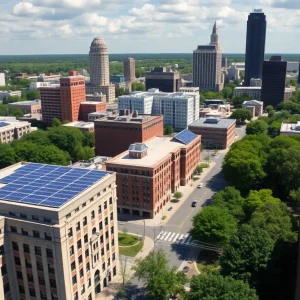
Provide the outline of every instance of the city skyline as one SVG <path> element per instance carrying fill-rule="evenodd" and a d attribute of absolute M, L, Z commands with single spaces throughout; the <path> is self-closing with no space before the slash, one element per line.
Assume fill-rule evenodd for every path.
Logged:
<path fill-rule="evenodd" d="M 120 0 L 95 0 L 87 2 L 87 0 L 74 1 L 66 0 L 28 0 L 24 1 L 16 0 L 12 1 L 0 1 L 0 36 L 6 46 L 0 50 L 0 55 L 37 54 L 81 54 L 87 52 L 91 39 L 97 36 L 103 36 L 111 53 L 189 53 L 195 44 L 205 44 L 207 35 L 210 34 L 211 24 L 216 18 L 220 33 L 223 53 L 245 53 L 247 15 L 255 8 L 262 8 L 267 17 L 268 23 L 266 46 L 266 53 L 300 53 L 300 46 L 294 38 L 296 32 L 300 31 L 300 3 L 295 0 L 280 1 L 276 0 L 252 0 L 245 4 L 240 0 L 225 0 L 221 1 L 209 0 L 202 1 L 198 0 L 128 0 L 125 5 L 120 5 Z"/>

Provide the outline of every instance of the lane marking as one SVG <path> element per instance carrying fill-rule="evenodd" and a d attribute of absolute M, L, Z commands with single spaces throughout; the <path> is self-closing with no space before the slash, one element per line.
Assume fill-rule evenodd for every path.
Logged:
<path fill-rule="evenodd" d="M 168 240 L 170 242 L 171 242 L 175 234 L 176 233 L 173 233 Z"/>

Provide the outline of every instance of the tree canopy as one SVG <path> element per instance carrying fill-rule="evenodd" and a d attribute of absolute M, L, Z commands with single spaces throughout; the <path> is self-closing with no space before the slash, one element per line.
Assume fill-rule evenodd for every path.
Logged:
<path fill-rule="evenodd" d="M 246 133 L 247 134 L 266 134 L 268 129 L 268 127 L 266 123 L 264 121 L 260 120 L 255 120 L 257 121 L 251 121 L 247 124 Z"/>
<path fill-rule="evenodd" d="M 164 135 L 169 135 L 173 134 L 174 130 L 172 126 L 170 125 L 166 125 L 164 128 Z"/>
<path fill-rule="evenodd" d="M 248 109 L 240 108 L 234 111 L 230 117 L 232 119 L 236 119 L 238 122 L 243 123 L 247 120 L 251 120 L 252 116 L 251 112 Z"/>

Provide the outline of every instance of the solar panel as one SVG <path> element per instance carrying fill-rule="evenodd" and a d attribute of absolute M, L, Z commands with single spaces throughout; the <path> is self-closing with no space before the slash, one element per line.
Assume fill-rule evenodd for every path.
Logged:
<path fill-rule="evenodd" d="M 0 127 L 4 127 L 10 125 L 8 123 L 4 122 L 0 122 Z"/>
<path fill-rule="evenodd" d="M 35 163 L 29 163 L 15 170 L 14 173 L 1 179 L 0 181 L 7 184 L 0 188 L 0 198 L 5 200 L 50 207 L 57 208 L 64 204 L 108 174 L 107 172 L 101 171 L 93 171 L 86 169 L 82 169 L 59 166 L 46 165 Z"/>
<path fill-rule="evenodd" d="M 197 136 L 197 135 L 190 131 L 186 129 L 177 134 L 174 138 L 180 142 L 186 145 L 193 141 Z"/>

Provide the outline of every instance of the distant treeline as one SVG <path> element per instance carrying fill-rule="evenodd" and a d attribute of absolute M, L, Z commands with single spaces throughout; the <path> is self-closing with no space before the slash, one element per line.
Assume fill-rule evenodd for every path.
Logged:
<path fill-rule="evenodd" d="M 82 54 L 78 55 L 28 55 L 18 56 L 14 55 L 0 56 L 0 71 L 9 70 L 12 74 L 21 72 L 38 74 L 43 73 L 66 73 L 70 70 L 89 69 L 88 58 L 88 54 Z M 126 57 L 133 57 L 136 61 L 136 72 L 137 77 L 143 76 L 145 71 L 149 70 L 155 66 L 165 66 L 177 64 L 179 68 L 178 69 L 181 74 L 192 73 L 192 53 L 164 53 L 160 54 L 109 54 L 110 66 L 110 74 L 123 74 L 123 62 Z M 228 64 L 235 62 L 243 62 L 245 58 L 244 54 L 227 54 L 222 54 L 228 58 Z M 292 61 L 296 61 L 300 60 L 300 54 L 282 54 L 284 60 Z M 270 54 L 266 54 L 266 60 L 272 55 Z"/>

